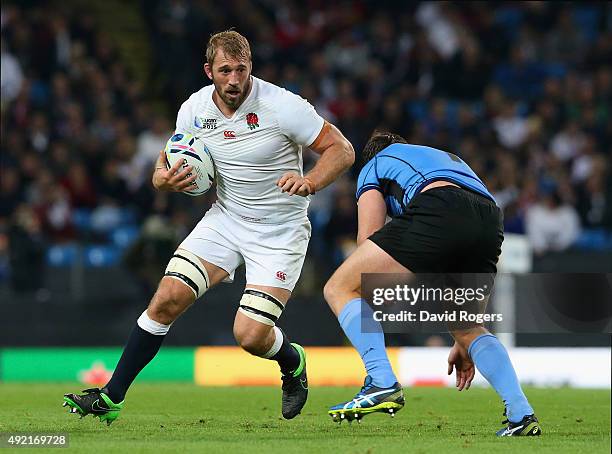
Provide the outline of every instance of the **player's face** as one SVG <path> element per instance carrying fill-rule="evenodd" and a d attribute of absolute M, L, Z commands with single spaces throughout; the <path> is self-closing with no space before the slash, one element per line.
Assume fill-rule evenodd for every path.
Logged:
<path fill-rule="evenodd" d="M 250 86 L 251 62 L 247 59 L 237 59 L 230 56 L 226 56 L 221 48 L 216 53 L 212 67 L 207 64 L 205 68 L 208 76 L 212 79 L 217 93 L 223 102 L 231 109 L 237 109 L 242 103 L 248 94 Z"/>

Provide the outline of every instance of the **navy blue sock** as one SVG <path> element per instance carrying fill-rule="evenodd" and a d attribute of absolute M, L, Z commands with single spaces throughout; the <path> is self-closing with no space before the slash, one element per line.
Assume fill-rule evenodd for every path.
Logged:
<path fill-rule="evenodd" d="M 374 321 L 371 315 L 371 308 L 365 304 L 362 305 L 360 298 L 355 298 L 347 303 L 341 312 L 338 317 L 339 322 L 349 340 L 359 353 L 364 363 L 367 373 L 372 377 L 372 381 L 375 386 L 383 388 L 389 388 L 398 381 L 392 369 L 386 353 L 384 334 L 379 323 Z M 362 309 L 369 312 L 367 319 L 369 324 L 374 332 L 362 332 L 361 321 L 361 313 Z"/>
<path fill-rule="evenodd" d="M 110 380 L 104 388 L 106 393 L 114 403 L 119 403 L 124 400 L 126 392 L 138 374 L 155 356 L 159 350 L 166 335 L 155 335 L 148 332 L 136 325 L 132 331 L 119 361 Z"/>
<path fill-rule="evenodd" d="M 533 414 L 534 412 L 522 390 L 518 379 L 508 354 L 505 348 L 495 336 L 491 334 L 483 334 L 472 341 L 468 349 L 468 352 L 478 370 L 497 392 L 504 402 L 507 412 L 507 418 L 512 422 L 520 422 L 524 416 Z"/>
<path fill-rule="evenodd" d="M 300 365 L 301 360 L 300 355 L 290 342 L 283 331 L 283 340 L 280 348 L 277 353 L 270 357 L 270 359 L 278 362 L 283 375 L 290 375 L 297 370 Z"/>

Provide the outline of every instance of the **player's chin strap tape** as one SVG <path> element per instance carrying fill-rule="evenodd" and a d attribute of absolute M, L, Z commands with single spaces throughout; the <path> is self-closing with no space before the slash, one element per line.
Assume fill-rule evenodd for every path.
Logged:
<path fill-rule="evenodd" d="M 284 308 L 283 304 L 271 295 L 261 291 L 247 288 L 241 299 L 240 304 L 239 311 L 250 318 L 270 326 L 274 326 L 281 314 Z"/>
<path fill-rule="evenodd" d="M 195 254 L 183 249 L 178 249 L 170 260 L 164 275 L 180 281 L 187 285 L 194 293 L 196 299 L 203 295 L 208 290 L 210 281 L 206 270 L 200 260 Z"/>

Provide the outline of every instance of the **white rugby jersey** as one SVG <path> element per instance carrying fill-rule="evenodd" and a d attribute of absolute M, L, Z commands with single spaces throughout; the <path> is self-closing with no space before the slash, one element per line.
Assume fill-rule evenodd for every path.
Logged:
<path fill-rule="evenodd" d="M 308 101 L 282 88 L 252 76 L 252 87 L 250 93 L 230 119 L 226 118 L 212 100 L 214 85 L 209 85 L 192 94 L 181 107 L 177 115 L 176 132 L 188 132 L 203 140 L 212 155 L 216 168 L 216 178 L 218 203 L 232 214 L 250 222 L 273 224 L 304 219 L 310 198 L 282 193 L 276 182 L 285 172 L 294 171 L 303 176 L 302 147 L 313 143 L 322 129 L 324 121 Z"/>

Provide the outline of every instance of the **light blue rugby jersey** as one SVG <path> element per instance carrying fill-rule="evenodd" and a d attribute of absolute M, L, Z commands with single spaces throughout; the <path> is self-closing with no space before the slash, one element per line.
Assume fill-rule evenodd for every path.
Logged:
<path fill-rule="evenodd" d="M 358 178 L 356 195 L 357 199 L 366 191 L 374 189 L 382 193 L 386 203 L 388 215 L 392 217 L 403 214 L 413 197 L 425 186 L 437 180 L 445 180 L 479 193 L 495 202 L 494 198 L 483 183 L 469 166 L 456 155 L 431 147 L 416 145 L 395 143 L 382 150 L 363 167 Z"/>

